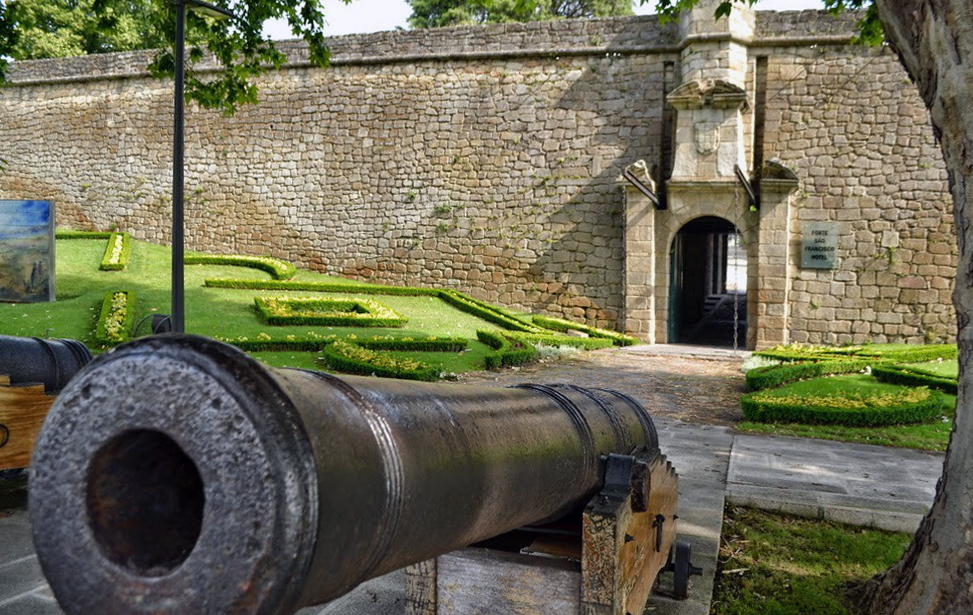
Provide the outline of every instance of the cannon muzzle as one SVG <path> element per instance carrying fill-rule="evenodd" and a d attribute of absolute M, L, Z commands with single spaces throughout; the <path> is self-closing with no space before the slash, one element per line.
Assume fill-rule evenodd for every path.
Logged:
<path fill-rule="evenodd" d="M 137 341 L 97 358 L 63 390 L 41 431 L 31 465 L 30 514 L 39 561 L 58 601 L 68 614 L 290 614 L 304 606 L 329 601 L 372 577 L 532 523 L 556 519 L 584 504 L 601 487 L 603 456 L 659 448 L 651 418 L 636 402 L 616 392 L 565 386 L 524 385 L 509 389 L 328 375 L 304 370 L 267 368 L 228 345 L 195 336 L 164 336 Z"/>

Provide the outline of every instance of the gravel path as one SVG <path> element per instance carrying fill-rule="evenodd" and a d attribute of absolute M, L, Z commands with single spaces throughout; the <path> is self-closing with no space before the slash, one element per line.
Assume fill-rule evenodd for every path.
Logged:
<path fill-rule="evenodd" d="M 742 419 L 739 400 L 744 391 L 744 379 L 739 359 L 717 360 L 675 356 L 655 356 L 626 349 L 611 348 L 581 354 L 576 357 L 533 364 L 520 368 L 509 368 L 492 372 L 478 372 L 460 375 L 459 382 L 474 384 L 495 384 L 503 386 L 526 382 L 545 384 L 573 384 L 581 386 L 610 388 L 634 396 L 654 415 L 707 424 L 730 425 Z"/>

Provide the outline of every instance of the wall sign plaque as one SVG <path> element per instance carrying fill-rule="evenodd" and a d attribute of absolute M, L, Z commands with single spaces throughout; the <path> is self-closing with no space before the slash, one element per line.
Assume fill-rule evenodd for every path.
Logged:
<path fill-rule="evenodd" d="M 804 225 L 802 232 L 802 255 L 801 264 L 802 268 L 831 269 L 836 268 L 836 261 L 838 242 L 838 236 L 837 223 L 831 222 L 809 222 Z"/>

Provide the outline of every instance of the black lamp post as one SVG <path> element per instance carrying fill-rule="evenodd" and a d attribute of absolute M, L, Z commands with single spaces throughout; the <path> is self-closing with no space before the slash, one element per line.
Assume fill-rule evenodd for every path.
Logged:
<path fill-rule="evenodd" d="M 217 19 L 235 18 L 234 14 L 225 9 L 200 0 L 171 0 L 176 12 L 175 53 L 175 82 L 173 156 L 172 266 L 171 281 L 171 327 L 173 332 L 180 333 L 185 332 L 184 293 L 184 127 L 185 105 L 184 95 L 185 17 L 187 8 L 203 15 Z"/>

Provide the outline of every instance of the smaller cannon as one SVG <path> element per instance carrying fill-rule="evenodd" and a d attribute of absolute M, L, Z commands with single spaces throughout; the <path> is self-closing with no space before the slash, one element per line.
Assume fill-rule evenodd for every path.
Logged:
<path fill-rule="evenodd" d="M 28 465 L 34 443 L 42 423 L 54 400 L 54 395 L 66 386 L 72 377 L 92 359 L 92 353 L 83 343 L 68 339 L 46 339 L 0 335 L 0 469 L 21 468 Z"/>
<path fill-rule="evenodd" d="M 176 335 L 141 339 L 99 357 L 64 389 L 42 430 L 31 467 L 30 514 L 39 561 L 57 599 L 68 614 L 232 614 L 289 615 L 302 607 L 334 599 L 369 578 L 522 528 L 569 518 L 586 506 L 595 513 L 584 520 L 611 525 L 611 531 L 594 532 L 589 565 L 617 566 L 621 555 L 630 566 L 648 567 L 652 579 L 663 566 L 675 536 L 676 476 L 658 450 L 658 438 L 650 417 L 638 403 L 617 392 L 574 387 L 526 385 L 506 389 L 329 375 L 302 370 L 266 368 L 230 346 L 200 337 Z M 608 599 L 612 614 L 647 597 L 652 581 L 641 575 L 618 599 L 614 578 L 606 572 L 582 599 L 593 605 Z M 639 514 L 638 535 L 626 539 L 630 516 Z"/>

